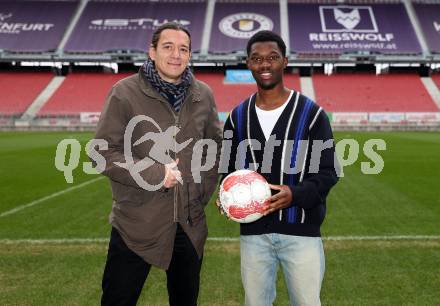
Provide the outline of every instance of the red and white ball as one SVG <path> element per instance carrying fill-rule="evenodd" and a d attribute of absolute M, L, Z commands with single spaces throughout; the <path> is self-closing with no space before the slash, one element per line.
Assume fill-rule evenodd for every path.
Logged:
<path fill-rule="evenodd" d="M 229 218 L 240 223 L 249 223 L 257 220 L 263 216 L 263 208 L 269 204 L 269 199 L 271 196 L 271 191 L 269 185 L 263 176 L 254 171 L 248 170 L 237 170 L 226 177 L 221 184 L 219 194 L 220 203 L 223 209 Z"/>

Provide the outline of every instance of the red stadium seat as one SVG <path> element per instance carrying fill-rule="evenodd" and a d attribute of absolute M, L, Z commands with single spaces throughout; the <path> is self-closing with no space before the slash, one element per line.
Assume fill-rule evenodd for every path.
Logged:
<path fill-rule="evenodd" d="M 63 83 L 40 111 L 38 115 L 63 115 L 76 114 L 82 112 L 101 112 L 106 96 L 112 86 L 119 80 L 131 74 L 119 74 L 87 73 L 74 73 L 66 77 Z M 219 112 L 228 112 L 239 103 L 256 91 L 256 84 L 224 84 L 224 73 L 206 73 L 203 72 L 195 74 L 198 79 L 208 84 L 212 88 Z M 299 87 L 299 77 L 295 75 L 286 75 L 286 85 L 297 90 Z"/>
<path fill-rule="evenodd" d="M 121 79 L 130 75 L 131 74 L 115 74 L 93 73 L 74 73 L 69 75 L 68 75 L 62 84 L 40 111 L 38 115 L 57 115 L 76 114 L 82 112 L 100 112 L 104 104 L 106 96 L 113 85 Z"/>
<path fill-rule="evenodd" d="M 440 91 L 440 74 L 433 74 L 431 77 L 432 79 L 435 83 L 439 89 Z"/>
<path fill-rule="evenodd" d="M 318 74 L 313 76 L 313 81 L 317 102 L 328 111 L 335 112 L 437 112 L 439 109 L 430 96 L 417 74 L 371 75 L 373 74 L 338 74 L 327 76 Z"/>
<path fill-rule="evenodd" d="M 224 84 L 224 73 L 204 73 L 202 72 L 195 75 L 200 80 L 208 84 L 212 88 L 216 101 L 219 112 L 229 112 L 242 101 L 255 92 L 256 92 L 257 88 L 255 84 Z M 285 79 L 285 85 L 290 88 L 297 90 L 300 89 L 299 75 L 286 74 Z"/>
<path fill-rule="evenodd" d="M 68 76 L 60 87 L 39 112 L 40 115 L 44 115 L 49 114 L 53 115 L 76 114 L 80 112 L 97 112 L 101 111 L 107 94 L 114 83 L 131 74 L 119 74 L 115 75 L 111 74 L 95 73 L 75 73 Z M 196 73 L 196 77 L 209 85 L 213 90 L 219 112 L 228 112 L 240 102 L 256 91 L 256 85 L 252 84 L 224 84 L 224 73 L 200 73 Z M 286 78 L 286 85 L 295 89 L 299 89 L 299 77 L 289 74 Z"/>
<path fill-rule="evenodd" d="M 2 94 L 0 98 L 0 113 L 6 115 L 18 115 L 24 112 L 47 85 L 53 77 L 53 74 L 48 72 L 33 72 L 29 73 L 25 72 L 2 72 L 0 75 L 0 86 Z"/>
<path fill-rule="evenodd" d="M 335 112 L 430 112 L 439 110 L 424 87 L 419 77 L 415 74 L 380 75 L 364 74 L 338 74 L 330 76 L 317 74 L 312 77 L 317 102 L 328 111 Z M 131 74 L 76 73 L 75 73 L 68 76 L 60 87 L 39 112 L 39 115 L 62 115 L 77 114 L 81 112 L 101 112 L 106 96 L 111 87 L 119 80 Z M 213 90 L 219 112 L 228 112 L 250 95 L 256 91 L 256 84 L 224 84 L 224 73 L 198 72 L 195 76 L 209 85 Z M 46 75 L 46 82 L 39 86 L 35 80 L 30 82 L 35 92 L 27 105 L 38 95 L 51 78 L 50 74 L 43 74 L 34 73 L 23 75 L 39 76 L 41 81 L 42 75 Z M 286 86 L 300 91 L 299 75 L 286 74 L 285 79 Z M 19 91 L 24 85 L 17 85 L 14 90 L 10 85 L 6 93 L 18 92 L 29 95 L 30 91 Z M 10 102 L 7 107 L 2 102 L 2 109 L 16 107 L 20 103 Z M 440 84 L 440 76 L 433 76 L 434 81 Z M 8 82 L 15 84 L 12 80 L 8 77 Z M 26 77 L 18 78 L 22 82 Z M 0 82 L 5 82 L 5 78 L 1 78 Z"/>

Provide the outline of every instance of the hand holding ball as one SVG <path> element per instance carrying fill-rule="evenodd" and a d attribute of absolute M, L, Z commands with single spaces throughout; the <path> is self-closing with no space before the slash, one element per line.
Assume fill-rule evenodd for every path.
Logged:
<path fill-rule="evenodd" d="M 240 223 L 249 223 L 257 220 L 263 216 L 263 208 L 269 204 L 269 199 L 271 196 L 271 190 L 265 178 L 256 172 L 249 170 L 237 170 L 226 177 L 221 184 L 219 194 L 219 199 L 223 210 L 230 219 Z"/>

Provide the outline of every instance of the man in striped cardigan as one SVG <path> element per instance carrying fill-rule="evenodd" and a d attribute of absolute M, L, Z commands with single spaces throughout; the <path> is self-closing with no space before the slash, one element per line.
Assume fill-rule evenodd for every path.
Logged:
<path fill-rule="evenodd" d="M 286 47 L 281 37 L 271 31 L 260 31 L 250 38 L 247 47 L 247 64 L 257 83 L 258 91 L 240 104 L 233 110 L 225 123 L 224 132 L 225 141 L 231 143 L 227 173 L 244 168 L 254 170 L 263 175 L 269 183 L 273 191 L 270 205 L 266 208 L 264 217 L 254 222 L 240 225 L 241 271 L 245 294 L 246 305 L 255 306 L 272 306 L 276 293 L 275 287 L 278 264 L 282 265 L 291 305 L 320 305 L 320 291 L 324 273 L 325 263 L 320 230 L 326 211 L 326 198 L 331 188 L 338 180 L 336 170 L 337 162 L 335 156 L 332 131 L 327 116 L 320 106 L 298 92 L 285 86 L 283 82 L 283 71 L 287 66 Z"/>

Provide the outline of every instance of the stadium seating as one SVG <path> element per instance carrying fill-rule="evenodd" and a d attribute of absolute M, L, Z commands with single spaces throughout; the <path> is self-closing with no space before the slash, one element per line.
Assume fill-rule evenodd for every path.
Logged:
<path fill-rule="evenodd" d="M 40 111 L 38 115 L 61 115 L 76 114 L 82 112 L 101 112 L 106 97 L 111 87 L 119 80 L 129 75 L 130 74 L 115 74 L 93 73 L 74 73 L 67 76 L 63 83 L 48 101 Z"/>
<path fill-rule="evenodd" d="M 417 74 L 398 74 L 377 76 L 372 74 L 345 74 L 341 73 L 330 76 L 316 74 L 312 77 L 317 102 L 328 111 L 333 112 L 438 112 L 439 108 L 435 105 Z M 101 112 L 106 96 L 111 87 L 119 80 L 129 75 L 128 73 L 116 74 L 94 73 L 71 73 L 64 81 L 38 113 L 39 116 L 55 115 L 56 116 L 75 115 L 81 112 Z M 21 73 L 0 73 L 0 86 L 3 90 L 0 106 L 0 114 L 17 116 L 24 112 L 31 103 L 48 84 L 53 77 L 52 73 L 31 73 L 23 72 Z M 256 84 L 228 84 L 224 82 L 224 74 L 211 72 L 197 72 L 196 77 L 209 85 L 213 90 L 219 112 L 228 112 L 239 103 L 256 91 Z M 301 90 L 298 74 L 285 74 L 285 85 L 296 90 Z M 436 74 L 431 77 L 440 89 L 440 75 Z"/>
<path fill-rule="evenodd" d="M 313 80 L 316 97 L 317 102 L 328 111 L 335 112 L 438 112 L 439 110 L 424 87 L 418 75 L 414 74 L 399 74 L 381 75 L 377 76 L 372 74 L 338 74 L 330 76 L 320 75 L 313 75 Z"/>
<path fill-rule="evenodd" d="M 30 73 L 24 72 L 18 73 L 2 72 L 0 75 L 0 86 L 2 93 L 0 100 L 0 114 L 12 116 L 13 115 L 17 116 L 23 113 L 40 93 L 48 84 L 53 77 L 53 74 L 49 72 L 34 72 Z"/>
<path fill-rule="evenodd" d="M 317 102 L 328 111 L 339 112 L 422 112 L 439 111 L 424 87 L 418 76 L 414 74 L 376 76 L 369 74 L 340 74 L 329 76 L 315 74 L 313 80 Z M 57 115 L 76 114 L 80 112 L 100 112 L 107 94 L 112 85 L 130 74 L 75 73 L 68 76 L 60 87 L 39 112 L 39 115 Z M 13 98 L 2 98 L 1 113 L 16 113 L 23 112 L 26 108 L 50 80 L 52 74 L 36 73 L 10 74 L 2 73 L 0 77 L 0 82 L 8 81 L 11 85 L 1 86 L 9 89 L 5 94 Z M 257 90 L 255 84 L 225 84 L 223 73 L 198 72 L 195 76 L 209 85 L 213 90 L 219 112 L 227 112 Z M 286 86 L 296 89 L 301 90 L 298 75 L 286 74 Z M 434 75 L 433 80 L 440 86 L 440 75 Z M 29 88 L 26 82 L 32 85 L 32 90 L 25 91 L 19 90 L 24 87 Z"/>
<path fill-rule="evenodd" d="M 431 79 L 432 77 L 432 79 L 436 84 L 440 91 L 440 74 L 435 74 L 433 75 L 432 75 Z"/>
<path fill-rule="evenodd" d="M 130 74 L 119 74 L 115 75 L 111 74 L 89 73 L 75 73 L 68 76 L 60 87 L 49 100 L 40 111 L 38 115 L 61 115 L 76 114 L 82 112 L 100 112 L 107 94 L 112 85 Z M 198 79 L 208 84 L 213 90 L 219 112 L 228 112 L 239 103 L 256 91 L 256 84 L 224 84 L 224 73 L 210 73 L 200 72 L 195 75 Z M 286 86 L 295 89 L 299 89 L 299 76 L 290 74 L 286 76 Z"/>
<path fill-rule="evenodd" d="M 196 76 L 199 80 L 203 81 L 209 85 L 213 90 L 219 112 L 228 112 L 232 110 L 236 105 L 248 97 L 253 93 L 256 92 L 256 84 L 224 84 L 224 75 L 221 73 L 197 73 Z M 290 88 L 298 90 L 300 89 L 299 79 L 298 75 L 287 74 L 285 78 L 285 85 Z"/>
<path fill-rule="evenodd" d="M 245 99 L 254 92 L 255 92 L 256 88 L 254 84 L 224 84 L 224 75 L 221 73 L 200 73 L 196 75 L 197 78 L 206 83 L 212 88 L 216 101 L 218 111 L 223 112 L 228 112 L 232 110 L 236 105 Z"/>

